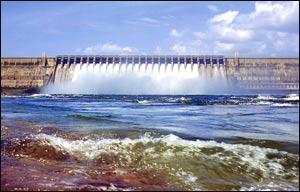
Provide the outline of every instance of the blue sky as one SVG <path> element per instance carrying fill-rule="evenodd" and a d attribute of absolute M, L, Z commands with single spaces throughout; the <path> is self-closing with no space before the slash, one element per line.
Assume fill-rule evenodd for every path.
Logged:
<path fill-rule="evenodd" d="M 81 1 L 67 2 L 9 2 L 1 1 L 1 56 L 40 56 L 44 50 L 48 56 L 67 54 L 101 55 L 108 54 L 191 54 L 204 55 L 219 54 L 232 57 L 236 51 L 242 56 L 280 56 L 299 57 L 299 2 L 295 1 L 285 2 L 259 2 L 201 1 L 197 2 L 177 1 L 172 2 L 154 1 L 150 2 L 136 1 L 119 2 L 115 1 L 101 2 L 85 2 Z"/>

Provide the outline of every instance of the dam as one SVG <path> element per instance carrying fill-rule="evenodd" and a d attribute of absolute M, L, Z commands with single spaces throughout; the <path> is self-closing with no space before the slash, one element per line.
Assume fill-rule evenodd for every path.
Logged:
<path fill-rule="evenodd" d="M 141 76 L 156 80 L 159 80 L 155 86 L 163 83 L 176 85 L 177 81 L 167 81 L 168 79 L 176 77 L 176 80 L 181 79 L 189 79 L 193 78 L 197 81 L 190 81 L 192 85 L 188 85 L 191 89 L 203 86 L 211 82 L 215 82 L 214 86 L 225 83 L 236 89 L 247 91 L 265 92 L 272 91 L 288 91 L 295 92 L 299 91 L 299 58 L 279 57 L 270 57 L 266 58 L 258 57 L 239 57 L 236 53 L 234 57 L 229 57 L 221 55 L 60 55 L 53 57 L 47 57 L 44 52 L 41 57 L 1 57 L 1 88 L 30 88 L 35 87 L 40 88 L 50 84 L 60 84 L 77 81 L 85 71 L 89 71 L 93 76 L 87 75 L 90 77 L 85 80 L 89 83 L 94 82 L 93 77 L 109 76 L 124 74 L 128 76 Z M 173 89 L 170 85 L 167 89 Z M 139 81 L 139 79 L 134 80 Z"/>

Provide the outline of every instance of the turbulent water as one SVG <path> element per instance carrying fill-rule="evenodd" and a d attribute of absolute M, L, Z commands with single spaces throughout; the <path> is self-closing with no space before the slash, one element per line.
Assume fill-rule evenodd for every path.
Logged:
<path fill-rule="evenodd" d="M 62 66 L 57 67 L 55 75 L 55 84 L 48 84 L 43 91 L 44 93 L 67 94 L 140 94 L 168 94 L 172 95 L 177 94 L 187 94 L 191 95 L 208 94 L 222 94 L 236 91 L 238 89 L 232 89 L 231 83 L 226 77 L 226 71 L 224 65 L 210 65 L 174 64 L 175 65 L 167 64 L 111 64 L 97 64 L 95 65 L 86 63 L 73 65 L 70 67 L 74 67 L 74 71 Z"/>
<path fill-rule="evenodd" d="M 299 94 L 281 95 L 201 95 L 197 96 L 173 95 L 75 95 L 36 94 L 32 95 L 1 95 L 1 190 L 299 190 Z"/>

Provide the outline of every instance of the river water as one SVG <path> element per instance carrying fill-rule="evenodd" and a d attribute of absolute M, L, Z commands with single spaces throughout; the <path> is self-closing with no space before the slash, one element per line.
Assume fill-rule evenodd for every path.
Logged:
<path fill-rule="evenodd" d="M 299 94 L 279 95 L 119 95 L 93 95 L 36 94 L 32 95 L 1 95 L 1 190 L 299 190 Z"/>

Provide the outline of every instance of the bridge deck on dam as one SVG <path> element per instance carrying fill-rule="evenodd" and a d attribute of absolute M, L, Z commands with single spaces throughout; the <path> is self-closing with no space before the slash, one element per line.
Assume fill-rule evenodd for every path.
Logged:
<path fill-rule="evenodd" d="M 219 55 L 213 56 L 207 56 L 185 55 L 165 55 L 161 56 L 153 55 L 144 55 L 146 56 L 141 55 L 137 56 L 135 55 L 117 56 L 110 55 L 106 56 L 56 56 L 56 63 L 65 65 L 66 64 L 81 64 L 85 63 L 92 64 L 224 64 L 224 56 Z"/>

